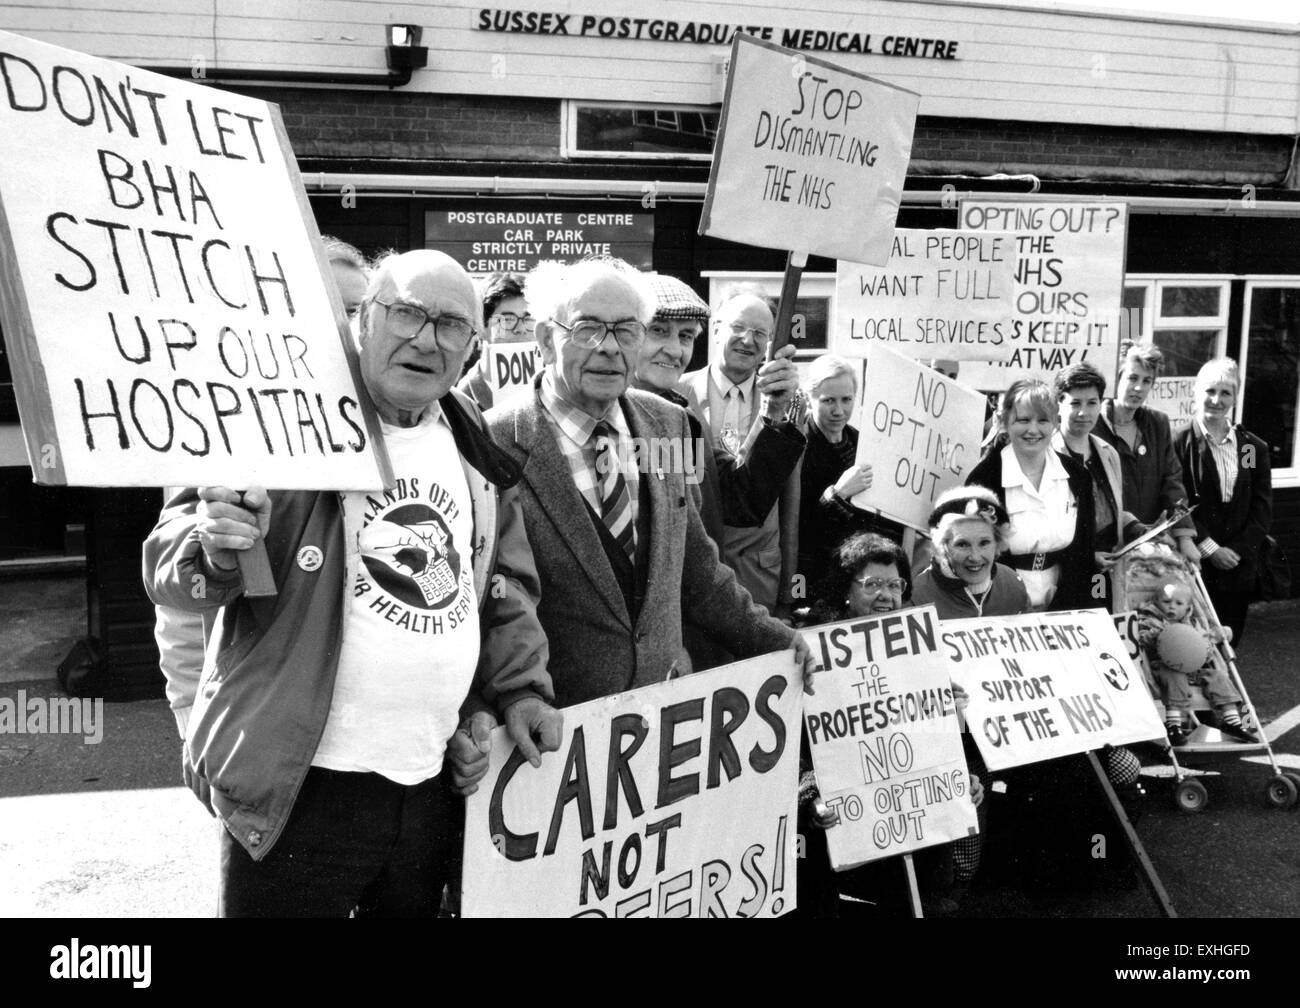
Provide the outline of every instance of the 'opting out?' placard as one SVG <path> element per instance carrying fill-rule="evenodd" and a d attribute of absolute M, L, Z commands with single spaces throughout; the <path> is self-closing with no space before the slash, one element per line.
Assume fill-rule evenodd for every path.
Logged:
<path fill-rule="evenodd" d="M 733 41 L 725 99 L 699 233 L 747 244 L 882 265 L 888 258 L 910 153 L 920 95 L 753 37 L 738 34 Z"/>
<path fill-rule="evenodd" d="M 1011 349 L 994 364 L 962 364 L 959 375 L 966 384 L 981 389 L 1003 389 L 1014 379 L 1027 374 L 1047 380 L 1064 367 L 1087 360 L 1107 375 L 1114 374 L 1117 364 L 1126 245 L 1127 204 L 1121 201 L 1052 203 L 1015 200 L 997 202 L 974 199 L 962 201 L 958 224 L 962 229 L 1012 231 L 1017 235 L 1015 306 L 1010 316 Z"/>
<path fill-rule="evenodd" d="M 546 755 L 538 770 L 523 761 L 500 728 L 493 734 L 490 772 L 467 802 L 463 906 L 465 916 L 589 916 L 774 917 L 790 911 L 795 903 L 796 816 L 801 679 L 788 650 L 565 709 L 561 751 Z"/>
<path fill-rule="evenodd" d="M 997 770 L 1113 745 L 1163 737 L 1164 729 L 1154 710 L 1142 673 L 1137 669 L 1109 614 L 1097 610 L 946 621 L 942 622 L 941 649 L 949 661 L 950 676 L 971 696 L 965 718 L 989 769 Z"/>
<path fill-rule="evenodd" d="M 0 32 L 0 276 L 4 279 L 3 321 L 29 456 L 38 483 L 122 486 L 260 484 L 276 488 L 379 489 L 390 476 L 337 292 L 328 276 L 318 234 L 276 106 Z"/>
<path fill-rule="evenodd" d="M 851 501 L 858 508 L 874 510 L 912 527 L 924 529 L 935 499 L 946 489 L 963 483 L 967 471 L 978 461 L 984 414 L 984 396 L 933 369 L 908 359 L 879 343 L 866 348 L 865 375 L 859 386 L 857 465 L 872 465 L 872 485 Z"/>
<path fill-rule="evenodd" d="M 816 695 L 805 698 L 805 725 L 821 798 L 841 819 L 826 832 L 831 862 L 838 870 L 952 840 L 978 831 L 947 664 L 937 652 L 939 621 L 932 605 L 872 619 L 855 620 L 804 630 L 804 637 L 825 671 L 816 677 Z"/>
<path fill-rule="evenodd" d="M 995 359 L 1010 351 L 1009 317 L 1014 303 L 1015 236 L 1007 233 L 895 229 L 890 260 L 884 268 L 843 261 L 838 262 L 832 351 L 846 357 L 862 356 L 870 345 L 879 342 L 912 359 Z"/>

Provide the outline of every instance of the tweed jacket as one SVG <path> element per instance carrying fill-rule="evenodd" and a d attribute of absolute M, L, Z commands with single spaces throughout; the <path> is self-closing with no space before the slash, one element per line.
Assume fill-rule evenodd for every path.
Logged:
<path fill-rule="evenodd" d="M 557 705 L 568 706 L 666 680 L 681 655 L 683 611 L 717 643 L 740 659 L 788 647 L 794 633 L 755 603 L 720 559 L 694 504 L 683 467 L 670 462 L 688 456 L 680 443 L 691 436 L 686 411 L 651 393 L 630 390 L 619 400 L 633 438 L 645 448 L 640 475 L 649 488 L 648 542 L 645 598 L 635 622 L 557 439 L 536 387 L 531 397 L 489 412 L 488 422 L 494 441 L 522 467 L 522 480 L 505 495 L 519 498 L 541 581 L 541 599 L 538 614 L 550 646 L 550 663 Z"/>

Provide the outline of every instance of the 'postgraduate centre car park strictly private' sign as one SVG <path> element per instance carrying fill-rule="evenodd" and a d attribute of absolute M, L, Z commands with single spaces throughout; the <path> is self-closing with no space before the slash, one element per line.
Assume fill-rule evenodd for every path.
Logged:
<path fill-rule="evenodd" d="M 219 485 L 327 489 L 379 489 L 388 475 L 373 411 L 363 391 L 356 354 L 276 106 L 0 32 L 0 307 L 29 458 L 38 483 L 101 486 Z"/>
<path fill-rule="evenodd" d="M 652 214 L 609 211 L 596 212 L 456 209 L 426 212 L 425 246 L 447 253 L 474 275 L 501 272 L 525 273 L 543 261 L 572 261 L 591 256 L 611 256 L 622 258 L 638 269 L 652 269 L 654 227 Z"/>

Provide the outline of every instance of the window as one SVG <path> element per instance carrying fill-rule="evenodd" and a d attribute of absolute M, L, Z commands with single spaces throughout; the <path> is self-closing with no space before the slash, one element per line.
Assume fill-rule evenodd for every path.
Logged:
<path fill-rule="evenodd" d="M 792 340 L 796 347 L 795 362 L 803 364 L 827 350 L 830 323 L 834 316 L 834 299 L 835 275 L 830 273 L 804 273 L 795 306 L 795 319 L 792 329 Z M 780 294 L 783 278 L 781 273 L 748 273 L 704 271 L 701 275 L 710 282 L 709 305 L 716 305 L 734 288 L 756 289 L 766 296 L 776 300 Z"/>
<path fill-rule="evenodd" d="M 1288 482 L 1300 480 L 1300 452 L 1297 443 L 1297 410 L 1300 405 L 1300 280 L 1289 278 L 1284 281 L 1250 281 L 1246 287 L 1241 360 L 1243 386 L 1238 397 L 1238 413 L 1241 423 L 1269 445 L 1274 478 Z"/>
<path fill-rule="evenodd" d="M 707 160 L 711 158 L 720 116 L 718 109 L 685 106 L 643 106 L 619 103 L 583 103 L 571 101 L 566 103 L 564 151 L 569 156 L 624 158 L 665 158 Z"/>
<path fill-rule="evenodd" d="M 1122 303 L 1121 336 L 1154 343 L 1164 354 L 1161 375 L 1148 401 L 1149 405 L 1167 412 L 1176 433 L 1190 423 L 1192 412 L 1192 380 L 1203 363 L 1225 353 L 1230 280 L 1226 277 L 1147 277 L 1131 275 L 1126 277 Z"/>

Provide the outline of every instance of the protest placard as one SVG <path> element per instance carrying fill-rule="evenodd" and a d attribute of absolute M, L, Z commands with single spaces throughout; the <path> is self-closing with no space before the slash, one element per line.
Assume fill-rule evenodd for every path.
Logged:
<path fill-rule="evenodd" d="M 851 501 L 856 507 L 875 511 L 911 527 L 925 529 L 935 498 L 945 490 L 964 482 L 966 472 L 978 461 L 985 407 L 982 395 L 928 367 L 904 357 L 878 342 L 866 348 L 865 375 L 859 384 L 857 464 L 872 464 L 872 485 Z"/>
<path fill-rule="evenodd" d="M 558 752 L 544 757 L 540 769 L 528 765 L 499 728 L 492 736 L 491 769 L 467 803 L 463 905 L 465 916 L 774 917 L 790 911 L 795 903 L 796 812 L 802 680 L 788 650 L 565 709 L 563 738 Z"/>
<path fill-rule="evenodd" d="M 29 458 L 40 483 L 103 486 L 217 485 L 320 489 L 378 489 L 391 479 L 374 412 L 362 390 L 356 354 L 278 111 L 273 105 L 0 32 L 0 270 L 2 318 Z"/>
<path fill-rule="evenodd" d="M 969 386 L 989 390 L 1005 389 L 1010 382 L 1026 374 L 1048 380 L 1062 368 L 1086 360 L 1106 375 L 1113 375 L 1117 366 L 1127 227 L 1127 204 L 1121 201 L 1052 203 L 1022 200 L 992 201 L 970 199 L 962 201 L 958 225 L 965 230 L 1015 231 L 1017 247 L 1015 300 L 1009 323 L 1011 349 L 994 363 L 962 363 L 958 376 Z"/>
<path fill-rule="evenodd" d="M 733 41 L 724 103 L 699 233 L 746 244 L 880 265 L 888 260 L 910 152 L 919 99 L 917 94 L 801 53 L 740 34 Z"/>
<path fill-rule="evenodd" d="M 942 622 L 940 639 L 952 679 L 971 696 L 965 718 L 989 769 L 996 770 L 1130 742 L 1163 738 L 1164 728 L 1154 709 L 1142 672 L 1136 666 L 1110 615 L 1101 609 L 950 621 Z"/>
<path fill-rule="evenodd" d="M 1195 414 L 1194 392 L 1195 376 L 1156 377 L 1151 390 L 1146 405 L 1164 412 L 1169 418 L 1172 434 L 1176 436 L 1190 426 Z"/>
<path fill-rule="evenodd" d="M 816 694 L 805 698 L 805 725 L 821 798 L 841 819 L 826 832 L 831 864 L 838 870 L 949 841 L 978 832 L 947 663 L 938 652 L 939 623 L 935 609 L 931 605 L 899 613 L 817 627 L 803 631 L 804 638 L 824 669 L 815 679 Z"/>
<path fill-rule="evenodd" d="M 835 311 L 831 350 L 844 357 L 862 357 L 870 345 L 881 343 L 912 359 L 993 359 L 1011 351 L 1009 320 L 1014 304 L 1015 236 L 1009 233 L 895 229 L 890 260 L 883 268 L 842 261 L 837 265 Z"/>
<path fill-rule="evenodd" d="M 500 405 L 509 401 L 514 397 L 531 389 L 535 377 L 542 368 L 539 344 L 534 341 L 488 344 L 485 351 L 488 357 L 489 385 L 494 389 L 494 405 Z"/>

